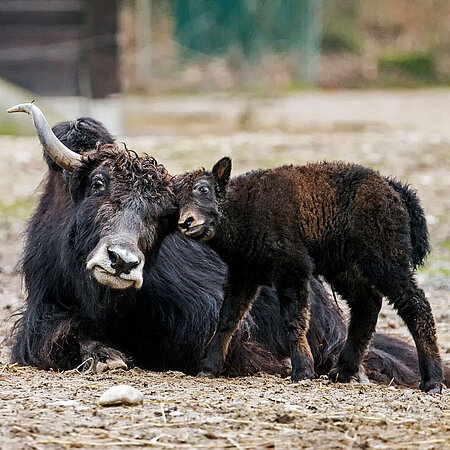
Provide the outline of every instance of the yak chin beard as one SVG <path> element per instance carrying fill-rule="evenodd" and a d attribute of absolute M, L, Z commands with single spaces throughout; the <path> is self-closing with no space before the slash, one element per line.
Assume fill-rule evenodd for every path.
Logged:
<path fill-rule="evenodd" d="M 107 271 L 103 268 L 99 266 L 94 266 L 91 271 L 92 274 L 97 281 L 101 284 L 112 289 L 121 290 L 132 288 L 139 289 L 142 287 L 143 281 L 142 275 L 136 277 L 136 273 L 132 278 L 127 278 L 127 275 L 123 274 L 119 276 L 117 276 Z"/>

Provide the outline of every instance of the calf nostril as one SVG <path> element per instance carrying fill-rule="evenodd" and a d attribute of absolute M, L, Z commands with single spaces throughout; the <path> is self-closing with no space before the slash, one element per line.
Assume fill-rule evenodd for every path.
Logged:
<path fill-rule="evenodd" d="M 192 217 L 188 217 L 185 221 L 179 224 L 180 228 L 184 229 L 188 229 L 192 224 L 194 222 L 194 218 Z"/>

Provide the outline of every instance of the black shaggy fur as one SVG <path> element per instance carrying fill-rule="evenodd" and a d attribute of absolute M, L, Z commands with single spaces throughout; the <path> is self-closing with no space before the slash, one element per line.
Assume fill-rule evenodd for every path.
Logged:
<path fill-rule="evenodd" d="M 225 286 L 225 296 L 215 336 L 208 345 L 202 371 L 205 376 L 216 376 L 221 370 L 231 337 L 262 285 L 276 285 L 291 358 L 293 381 L 311 377 L 314 372 L 313 360 L 306 336 L 309 322 L 308 281 L 312 275 L 323 275 L 349 304 L 351 313 L 347 339 L 335 367 L 328 374 L 333 380 L 347 382 L 358 372 L 375 328 L 383 296 L 387 297 L 407 325 L 416 343 L 421 373 L 421 389 L 427 392 L 441 392 L 443 372 L 437 344 L 434 321 L 429 303 L 422 290 L 417 287 L 412 270 L 423 261 L 429 249 L 427 228 L 423 212 L 415 193 L 400 183 L 384 178 L 371 169 L 346 163 L 322 163 L 253 171 L 230 180 L 231 160 L 223 157 L 210 171 L 200 170 L 180 176 L 175 184 L 180 210 L 179 227 L 186 235 L 207 243 L 229 264 L 229 272 Z"/>
<path fill-rule="evenodd" d="M 389 184 L 401 197 L 409 214 L 409 224 L 412 252 L 412 262 L 415 269 L 423 265 L 427 256 L 430 251 L 429 239 L 426 221 L 423 210 L 415 191 L 398 181 L 392 179 L 388 179 Z"/>
<path fill-rule="evenodd" d="M 58 136 L 64 136 L 64 142 L 67 147 L 78 153 L 96 148 L 98 143 L 105 144 L 114 144 L 114 139 L 104 125 L 94 119 L 87 117 L 82 117 L 69 122 L 63 122 L 56 125 L 53 128 L 54 133 Z M 61 169 L 48 155 L 44 154 L 44 158 L 51 169 L 59 172 Z"/>
<path fill-rule="evenodd" d="M 86 210 L 87 182 L 90 173 L 109 161 L 112 166 L 126 170 L 136 164 L 143 170 L 142 162 L 163 176 L 165 171 L 150 158 L 139 159 L 131 152 L 123 152 L 113 147 L 97 148 L 97 143 L 112 144 L 113 138 L 102 125 L 93 119 L 84 118 L 58 125 L 53 129 L 62 142 L 75 151 L 98 149 L 86 154 L 85 165 L 78 173 L 64 175 L 59 167 L 51 161 L 38 207 L 29 225 L 23 261 L 23 270 L 27 293 L 25 309 L 16 324 L 13 337 L 12 360 L 17 363 L 47 369 L 61 370 L 72 369 L 91 357 L 94 369 L 99 365 L 119 361 L 156 371 L 179 370 L 189 374 L 198 373 L 203 352 L 215 329 L 222 301 L 226 267 L 214 251 L 175 232 L 164 239 L 156 256 L 141 243 L 146 258 L 141 289 L 114 290 L 97 283 L 86 269 L 86 257 L 98 244 L 102 226 L 94 220 L 95 211 Z M 284 360 L 289 356 L 275 289 L 264 287 L 255 302 L 252 311 L 241 324 L 231 344 L 223 375 L 238 376 L 264 371 L 271 373 L 286 373 Z M 318 280 L 312 279 L 310 285 L 311 318 L 308 336 L 317 374 L 325 374 L 334 366 L 344 343 L 346 331 L 345 322 L 335 304 Z M 393 340 L 386 336 L 378 346 L 376 335 L 364 367 L 372 379 L 388 382 L 393 378 L 401 384 L 412 385 L 418 378 L 417 358 L 410 348 L 411 359 L 404 360 L 396 347 L 391 356 L 389 345 Z M 401 342 L 403 352 L 410 347 Z M 115 164 L 116 157 L 123 162 Z"/>

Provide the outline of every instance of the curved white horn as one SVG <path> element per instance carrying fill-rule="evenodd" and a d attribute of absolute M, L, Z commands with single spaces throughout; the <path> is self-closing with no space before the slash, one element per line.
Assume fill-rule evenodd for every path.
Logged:
<path fill-rule="evenodd" d="M 46 153 L 62 168 L 69 171 L 73 171 L 77 167 L 81 166 L 81 156 L 68 148 L 56 137 L 41 110 L 31 102 L 17 105 L 8 109 L 7 113 L 24 112 L 32 115 L 33 121 L 40 141 Z"/>

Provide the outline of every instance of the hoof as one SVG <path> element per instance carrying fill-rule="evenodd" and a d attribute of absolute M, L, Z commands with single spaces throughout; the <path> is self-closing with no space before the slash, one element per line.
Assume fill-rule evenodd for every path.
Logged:
<path fill-rule="evenodd" d="M 297 371 L 292 370 L 291 377 L 291 381 L 295 383 L 304 380 L 309 380 L 313 379 L 315 375 L 314 370 L 308 369 L 307 370 Z"/>
<path fill-rule="evenodd" d="M 442 392 L 442 383 L 440 382 L 431 382 L 425 383 L 421 381 L 420 386 L 419 386 L 421 391 L 432 394 L 441 394 Z"/>
<path fill-rule="evenodd" d="M 97 373 L 102 373 L 111 370 L 120 369 L 127 370 L 128 368 L 127 364 L 121 359 L 121 358 L 118 357 L 114 358 L 109 358 L 105 361 L 104 362 L 100 361 L 97 362 L 94 372 Z"/>
<path fill-rule="evenodd" d="M 109 370 L 120 369 L 126 370 L 134 366 L 132 359 L 127 357 L 125 354 L 98 341 L 88 341 L 80 342 L 80 355 L 83 361 L 76 369 L 83 372 L 102 373 Z"/>
<path fill-rule="evenodd" d="M 360 370 L 356 375 L 357 382 L 358 382 L 361 384 L 370 384 L 369 378 L 368 377 L 365 372 L 365 371 L 360 369 Z"/>
<path fill-rule="evenodd" d="M 331 370 L 328 374 L 329 379 L 334 382 L 347 383 L 351 381 L 352 376 L 354 376 L 356 372 L 352 373 L 349 372 L 342 367 L 338 366 L 337 366 Z"/>

